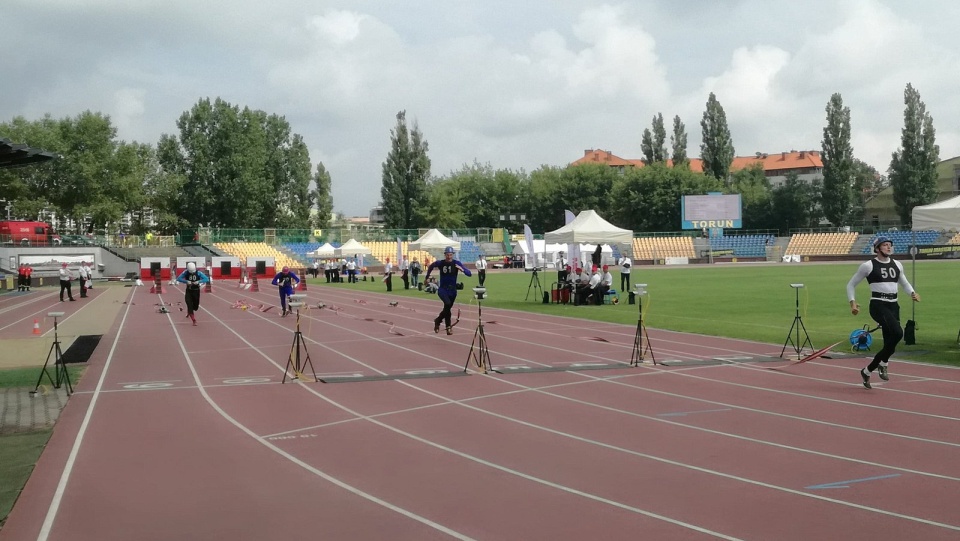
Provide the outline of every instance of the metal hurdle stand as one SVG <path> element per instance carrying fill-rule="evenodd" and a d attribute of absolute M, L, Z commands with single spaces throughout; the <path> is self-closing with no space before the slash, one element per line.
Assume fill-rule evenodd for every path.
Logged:
<path fill-rule="evenodd" d="M 296 310 L 296 328 L 292 345 L 281 383 L 285 383 L 289 372 L 292 367 L 293 373 L 292 380 L 298 380 L 305 381 L 303 377 L 303 372 L 308 365 L 312 373 L 314 382 L 320 382 L 314 369 L 305 341 L 303 339 L 301 329 L 301 315 L 300 310 L 304 303 L 306 295 L 300 294 L 289 295 L 288 307 Z M 304 355 L 301 357 L 301 349 Z"/>
<path fill-rule="evenodd" d="M 631 355 L 630 366 L 639 366 L 645 359 L 646 354 L 648 351 L 655 366 L 657 364 L 647 331 L 643 317 L 642 304 L 643 296 L 647 294 L 646 288 L 648 284 L 642 283 L 634 284 L 634 293 L 638 301 L 638 321 Z"/>
<path fill-rule="evenodd" d="M 65 312 L 49 312 L 46 316 L 54 318 L 54 341 L 51 346 L 34 390 L 29 393 L 35 396 L 45 375 L 55 389 L 59 389 L 61 385 L 65 386 L 68 397 L 73 393 L 73 389 L 65 363 L 63 361 L 63 354 L 58 335 L 58 318 L 63 317 Z M 54 375 L 52 378 L 47 369 L 52 356 L 54 359 Z"/>
<path fill-rule="evenodd" d="M 782 350 L 780 356 L 782 358 L 786 350 L 788 344 L 792 345 L 798 359 L 802 358 L 801 352 L 807 344 L 813 351 L 815 349 L 802 321 L 799 308 L 799 290 L 805 287 L 803 283 L 793 283 L 789 286 L 794 289 L 796 294 L 795 299 L 796 313 Z M 801 331 L 804 339 L 801 342 Z M 792 337 L 796 333 L 796 340 Z"/>
<path fill-rule="evenodd" d="M 478 307 L 478 323 L 468 354 L 466 363 L 464 367 L 466 373 L 472 359 L 479 369 L 485 374 L 491 372 L 502 373 L 491 366 L 490 355 L 484 331 L 482 316 L 482 301 L 486 299 L 486 287 L 473 287 L 474 297 L 477 301 Z"/>

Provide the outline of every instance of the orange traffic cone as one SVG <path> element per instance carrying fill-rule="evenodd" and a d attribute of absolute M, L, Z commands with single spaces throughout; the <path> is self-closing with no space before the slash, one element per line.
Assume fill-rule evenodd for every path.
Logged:
<path fill-rule="evenodd" d="M 34 335 L 41 335 L 40 325 L 39 324 L 39 320 L 35 318 L 33 326 L 33 330 L 32 333 Z"/>

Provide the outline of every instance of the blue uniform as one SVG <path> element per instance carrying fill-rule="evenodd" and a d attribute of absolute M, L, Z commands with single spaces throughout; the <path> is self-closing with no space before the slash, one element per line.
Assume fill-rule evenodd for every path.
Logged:
<path fill-rule="evenodd" d="M 458 260 L 453 259 L 449 261 L 445 260 L 439 260 L 430 264 L 425 275 L 425 279 L 428 278 L 433 270 L 437 269 L 440 275 L 439 282 L 438 296 L 443 303 L 443 309 L 434 321 L 435 325 L 435 332 L 438 332 L 440 323 L 444 320 L 449 335 L 451 327 L 451 311 L 457 296 L 457 290 L 456 288 L 458 273 L 461 269 L 467 277 L 472 277 L 471 272 Z"/>
<path fill-rule="evenodd" d="M 289 270 L 285 272 L 282 271 L 275 276 L 272 281 L 271 284 L 279 286 L 279 292 L 282 311 L 285 314 L 287 310 L 287 298 L 294 293 L 294 284 L 299 284 L 301 280 L 294 272 Z"/>

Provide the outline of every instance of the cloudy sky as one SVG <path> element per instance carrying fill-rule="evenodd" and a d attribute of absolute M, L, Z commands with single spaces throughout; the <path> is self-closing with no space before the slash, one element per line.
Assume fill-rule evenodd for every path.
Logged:
<path fill-rule="evenodd" d="M 322 161 L 332 176 L 335 210 L 363 216 L 379 201 L 380 173 L 397 111 L 405 110 L 427 138 L 433 175 L 445 175 L 475 161 L 501 168 L 532 171 L 543 164 L 562 166 L 582 156 L 585 149 L 602 148 L 627 159 L 640 157 L 640 135 L 659 111 L 668 121 L 678 114 L 687 126 L 689 155 L 699 156 L 700 121 L 709 92 L 715 92 L 727 115 L 738 155 L 819 149 L 830 94 L 839 91 L 852 114 L 854 155 L 884 172 L 899 144 L 905 84 L 913 83 L 933 116 L 942 159 L 960 155 L 960 47 L 953 21 L 960 20 L 960 3 L 952 1 L 836 0 L 636 0 L 622 3 L 581 0 L 426 0 L 399 3 L 384 0 L 252 1 L 5 0 L 0 20 L 0 119 L 73 116 L 87 109 L 110 115 L 122 139 L 156 143 L 162 133 L 176 133 L 175 119 L 205 96 L 283 116 L 307 142 L 313 162 Z"/>

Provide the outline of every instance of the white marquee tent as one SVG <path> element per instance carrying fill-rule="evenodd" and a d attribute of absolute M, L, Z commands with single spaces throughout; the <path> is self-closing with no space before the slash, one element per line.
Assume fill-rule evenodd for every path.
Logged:
<path fill-rule="evenodd" d="M 544 234 L 544 240 L 548 243 L 578 243 L 631 245 L 633 238 L 633 231 L 620 228 L 609 223 L 592 210 L 584 210 L 570 223 L 558 229 Z"/>
<path fill-rule="evenodd" d="M 452 246 L 454 250 L 459 251 L 461 247 L 460 242 L 451 239 L 445 236 L 436 229 L 431 229 L 419 238 L 408 244 L 408 250 L 412 250 L 433 251 L 442 250 L 448 246 Z"/>
<path fill-rule="evenodd" d="M 354 239 L 350 239 L 340 247 L 335 250 L 335 255 L 339 257 L 359 255 L 370 255 L 372 251 Z"/>
<path fill-rule="evenodd" d="M 330 243 L 325 243 L 312 252 L 309 252 L 305 255 L 310 258 L 330 258 L 336 256 L 336 250 Z"/>
<path fill-rule="evenodd" d="M 914 231 L 925 230 L 960 230 L 960 195 L 953 198 L 923 206 L 914 207 L 912 211 L 912 226 Z"/>

